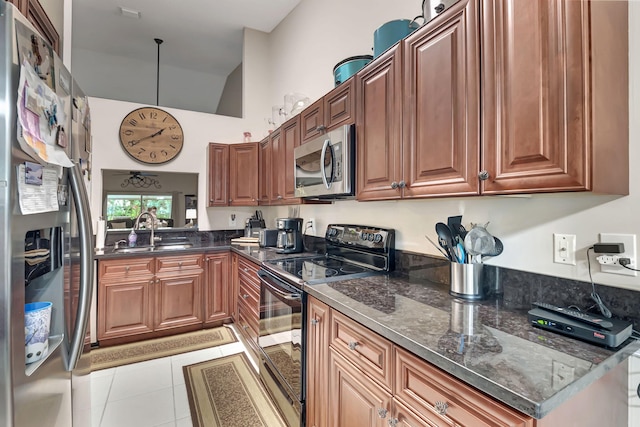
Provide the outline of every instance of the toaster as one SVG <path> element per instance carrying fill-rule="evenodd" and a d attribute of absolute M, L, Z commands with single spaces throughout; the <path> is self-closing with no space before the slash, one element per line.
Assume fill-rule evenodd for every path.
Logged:
<path fill-rule="evenodd" d="M 259 247 L 274 247 L 277 245 L 277 241 L 278 229 L 262 228 L 264 229 L 260 229 L 258 239 L 259 237 Z"/>

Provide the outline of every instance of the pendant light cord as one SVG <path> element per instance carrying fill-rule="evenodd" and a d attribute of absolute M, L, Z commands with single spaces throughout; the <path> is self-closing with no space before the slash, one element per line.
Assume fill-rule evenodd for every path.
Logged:
<path fill-rule="evenodd" d="M 159 64 L 160 50 L 160 46 L 163 42 L 163 40 L 159 38 L 155 38 L 154 41 L 156 42 L 157 46 L 157 75 L 156 79 L 157 83 L 156 92 L 156 105 L 159 106 Z"/>

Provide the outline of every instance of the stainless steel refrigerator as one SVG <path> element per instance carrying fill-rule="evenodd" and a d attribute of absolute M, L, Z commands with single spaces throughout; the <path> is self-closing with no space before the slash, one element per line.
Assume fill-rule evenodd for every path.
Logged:
<path fill-rule="evenodd" d="M 90 120 L 87 102 L 70 75 L 54 52 L 13 5 L 0 0 L 0 426 L 15 427 L 40 426 L 63 427 L 87 427 L 91 425 L 88 351 L 90 347 L 87 328 L 93 281 L 93 259 L 92 228 L 86 185 L 90 172 Z M 47 349 L 34 358 L 25 350 L 29 332 L 25 324 L 25 303 L 52 302 Z M 39 125 L 48 130 L 42 138 L 54 144 L 37 144 L 32 136 Z M 25 82 L 23 69 L 28 69 L 36 76 L 37 84 Z M 69 163 L 62 167 L 57 158 L 62 153 Z M 29 125 L 20 124 L 29 116 Z"/>

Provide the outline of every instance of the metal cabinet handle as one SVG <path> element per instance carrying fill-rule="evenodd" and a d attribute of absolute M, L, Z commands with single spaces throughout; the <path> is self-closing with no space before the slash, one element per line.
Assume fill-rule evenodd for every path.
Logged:
<path fill-rule="evenodd" d="M 387 414 L 388 414 L 388 410 L 384 408 L 378 408 L 378 416 L 382 419 L 386 418 Z"/>
<path fill-rule="evenodd" d="M 279 200 L 283 198 L 283 196 L 279 195 L 278 194 L 277 199 L 279 199 Z"/>
<path fill-rule="evenodd" d="M 149 284 L 152 285 L 154 285 L 152 284 L 156 281 L 154 279 L 150 279 L 152 280 L 149 280 Z"/>
<path fill-rule="evenodd" d="M 249 271 L 248 268 L 243 268 L 243 270 L 245 273 Z"/>
<path fill-rule="evenodd" d="M 250 296 L 247 294 L 243 294 L 242 297 L 244 299 L 246 299 Z"/>
<path fill-rule="evenodd" d="M 391 188 L 393 189 L 397 189 L 399 185 L 398 184 L 398 183 L 394 181 L 394 182 L 391 183 Z"/>
<path fill-rule="evenodd" d="M 389 418 L 387 423 L 390 427 L 394 427 L 398 424 L 399 420 L 396 418 Z"/>
<path fill-rule="evenodd" d="M 242 327 L 244 330 L 248 330 L 249 326 L 247 325 L 242 325 Z"/>
<path fill-rule="evenodd" d="M 234 200 L 230 198 L 228 201 L 230 203 Z"/>
<path fill-rule="evenodd" d="M 316 131 L 323 132 L 327 129 L 326 128 L 324 125 L 321 125 L 316 127 Z"/>
<path fill-rule="evenodd" d="M 406 184 L 404 180 L 402 180 L 398 183 L 398 187 L 401 188 L 405 188 L 406 186 Z"/>
<path fill-rule="evenodd" d="M 434 409 L 441 415 L 445 415 L 447 411 L 448 407 L 448 404 L 445 402 L 440 401 L 436 401 L 434 405 Z"/>
<path fill-rule="evenodd" d="M 354 341 L 350 341 L 348 344 L 349 349 L 353 351 L 355 351 L 357 346 L 358 346 L 358 343 Z"/>
<path fill-rule="evenodd" d="M 481 181 L 484 181 L 489 179 L 490 175 L 488 171 L 484 170 L 483 170 L 479 172 L 478 177 Z"/>
<path fill-rule="evenodd" d="M 183 264 L 182 260 L 181 262 L 180 260 L 178 263 L 179 268 L 181 268 Z"/>
<path fill-rule="evenodd" d="M 314 326 L 319 324 L 319 320 L 318 320 L 314 318 L 315 319 L 311 319 L 310 322 L 313 326 L 314 324 Z"/>
<path fill-rule="evenodd" d="M 127 272 L 127 274 L 130 270 L 130 266 L 125 266 L 125 272 Z"/>

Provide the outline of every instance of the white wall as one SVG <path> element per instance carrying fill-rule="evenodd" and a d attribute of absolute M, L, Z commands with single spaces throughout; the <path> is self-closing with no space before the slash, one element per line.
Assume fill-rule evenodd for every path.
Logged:
<path fill-rule="evenodd" d="M 302 92 L 315 100 L 333 87 L 333 66 L 343 58 L 371 52 L 374 29 L 390 19 L 413 17 L 419 13 L 419 2 L 406 0 L 400 2 L 353 0 L 347 3 L 336 0 L 304 0 L 270 35 L 251 30 L 245 31 L 243 101 L 245 118 L 237 119 L 181 110 L 166 109 L 182 123 L 187 138 L 180 157 L 167 165 L 147 168 L 171 171 L 194 171 L 199 173 L 199 212 L 207 212 L 199 220 L 200 229 L 219 229 L 236 228 L 229 225 L 228 214 L 237 213 L 237 227 L 241 227 L 254 208 L 206 208 L 206 147 L 208 142 L 241 142 L 243 131 L 251 131 L 256 141 L 266 136 L 265 118 L 270 116 L 272 104 L 282 104 L 285 92 Z M 397 228 L 397 248 L 416 252 L 439 255 L 423 236 L 435 237 L 434 224 L 450 215 L 464 214 L 463 223 L 490 221 L 489 230 L 504 241 L 506 252 L 488 263 L 516 269 L 587 281 L 586 248 L 597 241 L 599 232 L 640 234 L 640 170 L 631 163 L 630 195 L 623 197 L 563 193 L 520 197 L 477 197 L 411 201 L 368 202 L 342 201 L 329 205 L 303 205 L 300 209 L 302 218 L 316 218 L 319 237 L 329 222 L 349 222 Z M 141 169 L 141 165 L 130 159 L 118 145 L 117 129 L 123 117 L 139 105 L 96 98 L 91 98 L 95 168 Z M 576 234 L 579 251 L 577 267 L 552 263 L 552 233 Z M 640 117 L 640 52 L 633 48 L 630 53 L 630 116 Z M 595 282 L 631 289 L 640 289 L 640 278 L 599 273 L 597 264 L 593 269 Z M 630 162 L 640 159 L 640 121 L 631 119 L 630 124 Z M 94 215 L 100 212 L 101 185 L 99 175 L 94 173 L 92 206 Z M 270 226 L 274 218 L 287 215 L 287 207 L 262 209 Z M 630 22 L 640 22 L 640 2 L 630 2 Z M 640 45 L 640 28 L 630 24 L 630 47 Z M 364 11 L 373 14 L 365 18 Z"/>
<path fill-rule="evenodd" d="M 490 222 L 488 230 L 503 240 L 506 252 L 488 263 L 516 269 L 587 281 L 589 280 L 586 258 L 586 249 L 598 240 L 598 233 L 603 232 L 640 234 L 640 169 L 634 165 L 640 158 L 640 121 L 632 119 L 640 116 L 640 53 L 636 48 L 640 43 L 640 30 L 635 23 L 640 22 L 640 2 L 633 1 L 629 3 L 630 39 L 630 160 L 630 195 L 625 197 L 601 196 L 589 194 L 559 194 L 537 195 L 528 198 L 518 197 L 476 197 L 413 201 L 368 202 L 340 201 L 329 206 L 315 205 L 301 205 L 301 216 L 305 218 L 315 217 L 317 224 L 316 236 L 321 234 L 329 222 L 357 223 L 397 228 L 397 248 L 422 253 L 439 254 L 423 236 L 435 238 L 434 223 L 445 220 L 447 216 L 463 214 L 463 224 Z M 347 5 L 337 0 L 304 0 L 270 36 L 271 74 L 279 77 L 273 80 L 271 99 L 276 104 L 282 94 L 294 89 L 310 95 L 315 99 L 330 90 L 333 65 L 341 58 L 361 53 L 371 44 L 366 35 L 380 24 L 376 19 L 357 19 L 356 10 L 381 7 L 381 2 L 352 1 Z M 553 233 L 575 234 L 577 238 L 578 262 L 576 266 L 554 264 L 552 254 Z M 595 264 L 593 277 L 596 282 L 621 287 L 640 290 L 640 278 L 599 273 L 599 267 Z M 386 15 L 391 19 L 407 17 L 409 13 L 404 6 L 399 13 L 394 2 L 393 9 L 387 8 Z M 332 36 L 332 29 L 337 29 L 350 24 L 354 32 L 352 37 Z M 332 39 L 332 50 L 319 43 L 326 38 Z M 301 52 L 309 52 L 310 56 L 301 62 Z M 286 215 L 286 209 L 280 208 L 274 215 Z M 341 11 L 328 17 L 326 9 Z"/>

